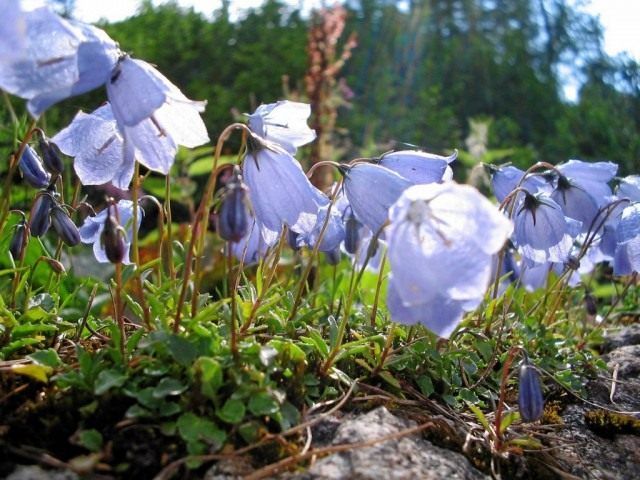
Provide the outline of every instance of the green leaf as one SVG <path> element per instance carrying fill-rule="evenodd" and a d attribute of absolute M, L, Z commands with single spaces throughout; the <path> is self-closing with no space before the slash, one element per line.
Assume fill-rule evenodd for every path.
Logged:
<path fill-rule="evenodd" d="M 510 411 L 503 416 L 501 420 L 500 427 L 500 433 L 504 433 L 509 426 L 514 422 L 519 420 L 520 416 L 519 412 L 515 411 Z"/>
<path fill-rule="evenodd" d="M 229 398 L 225 403 L 221 409 L 216 412 L 217 416 L 222 420 L 228 423 L 232 424 L 236 424 L 241 422 L 244 418 L 246 410 L 244 402 L 238 399 Z"/>
<path fill-rule="evenodd" d="M 94 392 L 96 395 L 100 395 L 115 387 L 121 387 L 126 382 L 127 376 L 123 372 L 113 369 L 106 369 L 99 373 L 96 379 L 94 387 Z"/>
<path fill-rule="evenodd" d="M 431 396 L 435 391 L 433 384 L 430 377 L 425 375 L 421 375 L 416 379 L 416 383 L 417 383 L 421 391 L 421 393 L 427 397 Z"/>
<path fill-rule="evenodd" d="M 185 391 L 189 387 L 178 380 L 173 378 L 166 377 L 161 379 L 157 386 L 153 389 L 153 397 L 158 398 L 163 398 L 167 396 L 178 395 Z"/>
<path fill-rule="evenodd" d="M 85 448 L 92 452 L 98 452 L 101 450 L 103 443 L 103 439 L 102 434 L 98 431 L 94 429 L 90 429 L 81 431 L 78 436 L 78 443 Z"/>
<path fill-rule="evenodd" d="M 476 406 L 472 404 L 468 404 L 469 409 L 472 411 L 485 430 L 485 431 L 490 432 L 492 431 L 488 420 L 482 411 Z"/>
<path fill-rule="evenodd" d="M 11 366 L 11 371 L 14 373 L 31 377 L 41 382 L 46 383 L 48 382 L 48 376 L 52 373 L 53 369 L 51 367 L 35 364 L 20 364 Z"/>
<path fill-rule="evenodd" d="M 260 392 L 251 396 L 249 402 L 248 407 L 251 412 L 255 415 L 271 415 L 275 413 L 279 410 L 279 404 L 269 393 L 265 392 Z"/>
<path fill-rule="evenodd" d="M 204 395 L 211 399 L 215 398 L 217 391 L 223 383 L 223 375 L 222 368 L 218 362 L 214 359 L 209 357 L 200 357 L 197 362 L 195 367 L 200 372 L 201 390 Z"/>
<path fill-rule="evenodd" d="M 62 363 L 62 362 L 56 351 L 50 348 L 45 350 L 40 350 L 32 354 L 28 355 L 28 357 L 35 362 L 35 363 L 53 368 L 59 367 Z"/>
<path fill-rule="evenodd" d="M 203 417 L 200 417 L 190 412 L 181 415 L 177 421 L 177 427 L 181 437 L 189 444 L 193 444 L 197 445 L 200 441 L 204 441 L 209 444 L 213 445 L 214 449 L 219 449 L 223 444 L 226 439 L 226 435 L 224 431 L 220 430 L 215 423 Z"/>
<path fill-rule="evenodd" d="M 184 366 L 190 366 L 197 356 L 197 352 L 196 347 L 187 340 L 182 337 L 175 335 L 173 335 L 168 338 L 168 348 L 175 360 L 180 364 Z"/>

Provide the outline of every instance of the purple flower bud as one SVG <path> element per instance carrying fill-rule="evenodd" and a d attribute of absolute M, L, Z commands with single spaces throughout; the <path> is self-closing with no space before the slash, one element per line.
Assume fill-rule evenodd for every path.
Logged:
<path fill-rule="evenodd" d="M 236 242 L 240 241 L 246 234 L 249 227 L 249 215 L 247 205 L 247 188 L 241 181 L 238 171 L 236 171 L 234 180 L 226 188 L 218 216 L 218 230 L 220 237 L 227 241 Z"/>
<path fill-rule="evenodd" d="M 65 210 L 61 206 L 57 205 L 51 209 L 51 221 L 54 228 L 59 237 L 63 240 L 63 242 L 69 246 L 74 246 L 80 243 L 80 235 L 77 227 L 73 222 Z"/>
<path fill-rule="evenodd" d="M 520 415 L 524 422 L 533 422 L 542 417 L 544 406 L 544 399 L 539 375 L 534 366 L 530 364 L 529 359 L 525 356 L 519 372 L 519 395 L 518 400 Z"/>
<path fill-rule="evenodd" d="M 19 222 L 16 226 L 14 234 L 12 238 L 9 246 L 9 250 L 14 260 L 18 260 L 20 257 L 24 247 L 26 246 L 25 238 L 26 234 L 26 229 L 25 220 Z"/>
<path fill-rule="evenodd" d="M 289 229 L 287 229 L 287 233 L 286 231 L 287 236 L 286 240 L 289 247 L 295 251 L 299 250 L 300 247 L 298 245 L 299 234 Z"/>
<path fill-rule="evenodd" d="M 586 293 L 584 299 L 584 303 L 585 309 L 588 315 L 594 317 L 597 315 L 597 303 L 595 297 L 590 293 Z"/>
<path fill-rule="evenodd" d="M 360 232 L 362 225 L 357 219 L 349 207 L 349 212 L 346 216 L 345 223 L 345 233 L 344 244 L 346 252 L 350 254 L 354 254 L 357 252 L 361 242 Z"/>
<path fill-rule="evenodd" d="M 330 251 L 324 252 L 325 258 L 328 264 L 331 265 L 336 265 L 340 262 L 341 258 L 341 253 L 339 248 Z"/>
<path fill-rule="evenodd" d="M 104 223 L 104 227 L 100 237 L 100 241 L 105 252 L 107 258 L 110 262 L 115 264 L 120 263 L 123 261 L 125 254 L 125 243 L 122 228 L 115 217 L 111 212 L 111 206 L 110 206 Z"/>
<path fill-rule="evenodd" d="M 39 139 L 39 147 L 42 153 L 43 157 L 44 165 L 48 171 L 54 174 L 62 174 L 64 167 L 62 161 L 55 146 L 45 137 Z"/>
<path fill-rule="evenodd" d="M 29 223 L 29 229 L 32 236 L 39 237 L 43 236 L 48 230 L 51 224 L 51 211 L 54 205 L 53 197 L 48 193 L 39 194 L 34 202 L 31 211 Z"/>
<path fill-rule="evenodd" d="M 32 147 L 28 145 L 26 145 L 19 162 L 19 167 L 25 181 L 35 188 L 44 188 L 48 186 L 50 181 L 50 175 L 44 168 L 41 160 L 38 155 Z"/>

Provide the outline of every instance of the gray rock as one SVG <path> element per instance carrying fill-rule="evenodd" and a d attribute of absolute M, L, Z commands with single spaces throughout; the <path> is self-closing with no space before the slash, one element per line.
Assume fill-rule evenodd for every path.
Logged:
<path fill-rule="evenodd" d="M 618 377 L 623 378 L 638 377 L 640 373 L 640 345 L 628 345 L 616 349 L 603 356 L 610 370 L 614 369 L 616 364 L 618 364 Z"/>
<path fill-rule="evenodd" d="M 618 348 L 630 345 L 640 345 L 640 324 L 631 324 L 631 325 L 612 330 L 606 332 L 605 338 L 602 347 L 602 351 L 605 353 L 609 352 Z"/>
<path fill-rule="evenodd" d="M 28 466 L 19 465 L 15 469 L 5 480 L 77 480 L 79 479 L 78 475 L 68 470 L 46 470 L 38 466 Z"/>
<path fill-rule="evenodd" d="M 437 447 L 422 438 L 419 433 L 365 448 L 359 448 L 331 455 L 316 462 L 307 472 L 287 477 L 299 480 L 356 480 L 449 479 L 458 479 L 471 480 L 488 478 L 472 466 L 464 456 L 458 453 Z M 416 426 L 415 422 L 394 416 L 383 406 L 366 414 L 345 420 L 338 428 L 332 445 L 370 441 Z"/>

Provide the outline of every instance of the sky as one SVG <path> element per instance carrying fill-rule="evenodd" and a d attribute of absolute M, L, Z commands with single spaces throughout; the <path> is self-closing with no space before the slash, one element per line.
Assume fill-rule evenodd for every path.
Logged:
<path fill-rule="evenodd" d="M 640 61 L 640 0 L 592 0 L 586 8 L 588 12 L 599 17 L 605 31 L 605 50 L 611 55 L 626 52 Z M 76 0 L 75 16 L 81 20 L 91 23 L 103 18 L 112 21 L 118 21 L 134 14 L 139 4 L 139 0 L 113 0 L 109 1 L 87 0 Z M 208 15 L 221 6 L 221 0 L 178 0 L 178 4 L 188 7 L 193 6 L 195 10 Z M 232 15 L 241 16 L 244 10 L 261 5 L 262 0 L 231 0 Z M 293 5 L 300 6 L 305 10 L 309 10 L 322 4 L 323 0 L 286 0 Z M 161 3 L 163 0 L 154 0 L 154 3 Z"/>

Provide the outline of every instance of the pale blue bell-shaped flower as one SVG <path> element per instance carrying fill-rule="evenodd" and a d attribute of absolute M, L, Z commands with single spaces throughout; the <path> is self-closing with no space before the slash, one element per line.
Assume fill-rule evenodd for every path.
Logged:
<path fill-rule="evenodd" d="M 81 242 L 87 244 L 93 244 L 93 253 L 98 262 L 103 263 L 109 263 L 110 261 L 107 256 L 104 246 L 101 239 L 107 217 L 110 209 L 112 215 L 116 216 L 116 209 L 119 223 L 126 231 L 126 237 L 124 238 L 125 252 L 122 264 L 131 264 L 129 253 L 133 234 L 133 203 L 129 200 L 121 200 L 109 208 L 105 208 L 96 215 L 91 217 L 87 217 L 79 230 Z M 142 218 L 144 212 L 140 206 L 137 206 L 138 213 L 136 229 L 139 228 Z"/>
<path fill-rule="evenodd" d="M 280 233 L 284 225 L 297 234 L 309 234 L 316 225 L 319 207 L 327 203 L 326 197 L 310 183 L 297 160 L 289 153 L 274 144 L 270 144 L 254 136 L 249 139 L 247 152 L 242 164 L 242 174 L 245 182 L 249 189 L 249 195 L 255 216 L 262 229 Z"/>
<path fill-rule="evenodd" d="M 640 203 L 633 203 L 624 208 L 620 217 L 616 230 L 617 243 L 614 258 L 613 266 L 615 275 L 628 275 L 634 272 L 640 272 Z"/>
<path fill-rule="evenodd" d="M 316 137 L 316 132 L 308 127 L 307 120 L 311 113 L 310 105 L 305 103 L 286 101 L 260 105 L 253 114 L 249 115 L 248 126 L 252 132 L 264 139 L 279 145 L 292 155 L 296 153 L 297 148 L 313 141 Z"/>
<path fill-rule="evenodd" d="M 617 197 L 622 198 L 626 198 L 632 201 L 636 202 L 640 202 L 640 175 L 631 175 L 621 179 L 616 193 Z"/>
<path fill-rule="evenodd" d="M 437 183 L 444 181 L 448 181 L 452 179 L 453 173 L 449 164 L 457 159 L 457 151 L 447 157 L 437 155 L 421 151 L 409 150 L 386 153 L 376 161 L 376 163 L 397 173 L 414 185 L 418 184 Z"/>
<path fill-rule="evenodd" d="M 482 300 L 490 280 L 493 266 L 493 257 L 502 247 L 513 231 L 512 223 L 490 202 L 472 187 L 447 182 L 440 184 L 417 185 L 407 189 L 389 211 L 390 225 L 386 232 L 388 241 L 388 256 L 393 277 L 389 290 L 392 318 L 394 311 L 398 313 L 398 321 L 414 318 L 441 336 L 448 336 L 462 318 L 463 312 L 474 309 Z"/>
<path fill-rule="evenodd" d="M 518 185 L 526 172 L 511 165 L 507 165 L 496 168 L 492 167 L 491 182 L 494 195 L 499 202 L 503 202 L 509 193 L 511 193 Z M 531 193 L 551 192 L 551 188 L 548 182 L 542 176 L 536 175 L 529 175 L 520 186 Z"/>
<path fill-rule="evenodd" d="M 25 14 L 21 9 L 19 0 L 0 0 L 0 11 L 2 14 L 0 17 L 0 63 L 18 59 L 25 54 L 26 48 L 26 23 Z"/>
<path fill-rule="evenodd" d="M 340 213 L 334 205 L 330 210 L 328 222 L 318 248 L 319 251 L 327 253 L 335 252 L 340 246 L 345 237 L 345 230 Z M 329 209 L 329 200 L 326 198 L 326 203 L 319 208 L 315 225 L 308 233 L 304 234 L 298 235 L 296 239 L 296 247 L 299 248 L 306 246 L 310 248 L 314 248 L 320 237 Z"/>
<path fill-rule="evenodd" d="M 274 232 L 266 230 L 260 226 L 255 217 L 251 216 L 246 234 L 237 242 L 232 242 L 230 245 L 231 251 L 234 257 L 246 265 L 257 263 L 260 259 L 265 257 L 270 247 L 274 246 L 279 241 L 279 232 Z"/>
<path fill-rule="evenodd" d="M 557 184 L 555 189 L 550 196 L 562 209 L 565 216 L 573 219 L 581 223 L 580 233 L 585 233 L 589 231 L 592 226 L 592 224 L 598 213 L 599 209 L 595 199 L 585 190 L 581 187 L 575 184 L 566 177 L 560 176 L 557 180 Z"/>
<path fill-rule="evenodd" d="M 575 235 L 572 235 L 572 228 L 559 205 L 549 196 L 545 194 L 533 195 L 525 192 L 524 198 L 518 207 L 514 217 L 514 232 L 513 241 L 524 259 L 530 264 L 541 264 L 549 262 L 557 262 L 564 263 L 569 256 Z"/>
<path fill-rule="evenodd" d="M 77 22 L 65 20 L 46 7 L 41 7 L 24 13 L 26 53 L 13 60 L 0 61 L 0 88 L 12 94 L 28 100 L 27 107 L 32 116 L 37 117 L 50 106 L 68 97 L 78 95 L 98 87 L 107 81 L 119 55 L 117 44 L 100 29 Z"/>
<path fill-rule="evenodd" d="M 562 164 L 557 165 L 556 169 L 574 185 L 580 188 L 594 199 L 595 203 L 599 207 L 607 203 L 612 194 L 611 188 L 608 184 L 616 175 L 618 167 L 615 163 L 609 162 L 586 162 L 578 160 L 570 160 Z"/>
<path fill-rule="evenodd" d="M 99 185 L 111 182 L 115 187 L 127 190 L 133 175 L 134 163 L 125 163 L 123 152 L 123 139 L 108 103 L 89 114 L 80 111 L 74 118 L 71 124 L 54 136 L 52 140 L 63 153 L 74 158 L 74 169 L 83 185 Z"/>
<path fill-rule="evenodd" d="M 406 189 L 410 187 L 412 183 L 397 173 L 383 166 L 363 162 L 343 166 L 344 176 L 344 191 L 350 205 L 358 220 L 375 233 L 379 231 L 388 219 L 389 209 Z"/>

